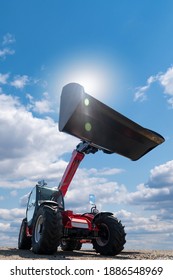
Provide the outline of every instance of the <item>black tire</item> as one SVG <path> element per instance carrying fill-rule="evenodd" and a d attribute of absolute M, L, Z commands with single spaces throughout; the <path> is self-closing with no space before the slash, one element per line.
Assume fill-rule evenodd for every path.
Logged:
<path fill-rule="evenodd" d="M 62 239 L 60 245 L 60 246 L 63 251 L 67 251 L 80 250 L 82 246 L 82 243 L 80 241 L 76 240 L 68 240 Z"/>
<path fill-rule="evenodd" d="M 32 245 L 31 238 L 32 237 L 28 237 L 26 234 L 27 220 L 25 219 L 27 218 L 23 219 L 21 225 L 18 238 L 18 248 L 21 249 L 26 250 L 30 250 Z"/>
<path fill-rule="evenodd" d="M 75 250 L 80 250 L 82 247 L 82 243 L 79 241 L 76 242 Z"/>
<path fill-rule="evenodd" d="M 34 221 L 32 239 L 32 249 L 34 253 L 39 254 L 53 254 L 56 252 L 62 236 L 63 231 L 62 220 L 61 212 L 60 212 L 58 207 L 56 206 L 51 206 L 45 205 L 40 207 L 35 217 Z"/>
<path fill-rule="evenodd" d="M 93 247 L 96 251 L 96 252 L 101 254 L 102 255 L 116 255 L 120 253 L 124 248 L 124 245 L 126 242 L 125 238 L 126 234 L 124 230 L 124 228 L 121 223 L 121 221 L 118 221 L 116 217 L 111 216 L 103 215 L 96 219 L 95 223 L 99 229 L 98 236 L 97 238 L 93 240 Z"/>

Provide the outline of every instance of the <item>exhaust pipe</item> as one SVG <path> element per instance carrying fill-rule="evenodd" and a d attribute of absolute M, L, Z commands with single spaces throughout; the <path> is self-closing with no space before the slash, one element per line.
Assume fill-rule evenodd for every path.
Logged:
<path fill-rule="evenodd" d="M 94 98 L 85 92 L 83 87 L 76 83 L 70 83 L 63 87 L 60 103 L 59 130 L 65 132 L 91 144 L 91 145 L 108 153 L 116 153 L 126 157 L 132 160 L 137 160 L 157 146 L 166 140 L 159 134 L 149 129 L 143 127 Z"/>

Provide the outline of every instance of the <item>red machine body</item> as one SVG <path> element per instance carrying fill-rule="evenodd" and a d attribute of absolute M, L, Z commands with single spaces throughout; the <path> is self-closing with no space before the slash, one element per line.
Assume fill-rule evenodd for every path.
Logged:
<path fill-rule="evenodd" d="M 74 150 L 72 154 L 72 156 L 70 161 L 66 169 L 59 185 L 59 189 L 64 197 L 73 178 L 73 177 L 77 170 L 80 163 L 83 159 L 85 155 L 84 153 L 79 152 L 76 150 Z"/>
<path fill-rule="evenodd" d="M 82 242 L 86 242 L 87 238 L 89 239 L 97 235 L 98 230 L 97 226 L 93 223 L 94 218 L 97 213 L 97 210 L 94 214 L 94 212 L 81 214 L 77 214 L 70 210 L 66 210 L 62 212 L 62 218 L 64 229 L 64 237 L 68 238 L 69 236 L 72 237 L 79 238 L 81 243 Z M 71 159 L 67 166 L 63 176 L 59 185 L 58 189 L 61 193 L 63 197 L 65 196 L 68 190 L 70 184 L 81 162 L 84 158 L 85 154 L 94 153 L 98 151 L 98 149 L 94 147 L 92 147 L 89 143 L 85 142 L 81 142 L 72 153 Z M 81 237 L 86 239 L 81 239 Z"/>

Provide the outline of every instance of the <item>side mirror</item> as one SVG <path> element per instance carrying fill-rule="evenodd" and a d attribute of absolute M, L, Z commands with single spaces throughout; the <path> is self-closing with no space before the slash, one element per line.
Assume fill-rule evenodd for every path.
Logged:
<path fill-rule="evenodd" d="M 46 186 L 47 184 L 44 180 L 40 180 L 39 182 L 38 180 L 38 185 L 42 186 Z"/>

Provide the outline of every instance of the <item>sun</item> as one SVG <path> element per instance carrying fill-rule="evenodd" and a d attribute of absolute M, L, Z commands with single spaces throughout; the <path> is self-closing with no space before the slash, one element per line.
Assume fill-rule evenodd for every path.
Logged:
<path fill-rule="evenodd" d="M 85 61 L 80 61 L 78 62 L 68 66 L 64 74 L 63 81 L 64 79 L 64 85 L 73 82 L 78 83 L 84 87 L 85 92 L 97 98 L 102 99 L 108 86 L 108 82 L 106 80 L 106 73 L 105 68 L 98 66 L 98 63 Z"/>
<path fill-rule="evenodd" d="M 84 53 L 84 54 L 77 55 L 72 57 L 68 57 L 64 60 L 61 61 L 61 68 L 58 64 L 58 70 L 56 70 L 56 74 L 54 75 L 55 79 L 54 80 L 56 84 L 57 91 L 55 92 L 60 92 L 65 85 L 69 83 L 78 83 L 84 87 L 85 92 L 100 100 L 104 102 L 108 101 L 112 96 L 118 94 L 118 88 L 120 84 L 121 80 L 121 70 L 117 62 L 117 64 L 112 60 L 107 55 L 99 54 Z"/>

